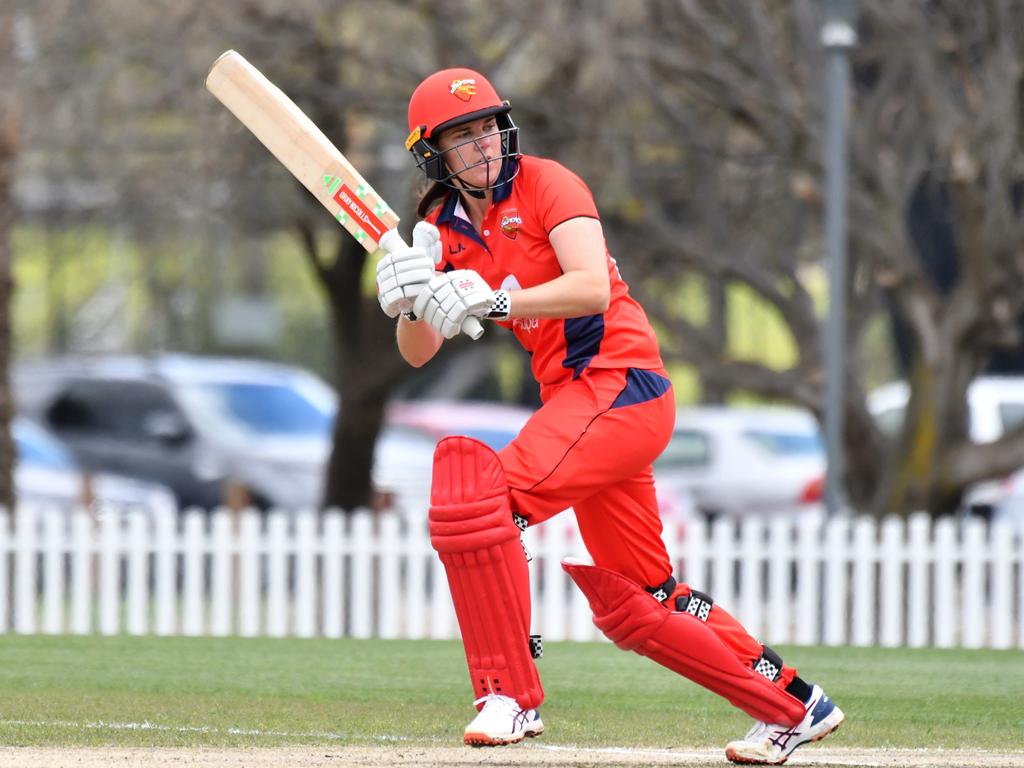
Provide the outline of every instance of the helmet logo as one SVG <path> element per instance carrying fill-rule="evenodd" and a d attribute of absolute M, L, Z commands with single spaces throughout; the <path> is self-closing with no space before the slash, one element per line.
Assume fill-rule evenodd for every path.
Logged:
<path fill-rule="evenodd" d="M 500 228 L 503 234 L 511 239 L 516 239 L 522 224 L 522 219 L 519 215 L 517 209 L 511 209 L 503 215 L 500 221 Z"/>
<path fill-rule="evenodd" d="M 454 79 L 449 85 L 449 90 L 450 94 L 454 95 L 462 101 L 469 101 L 476 93 L 476 80 L 472 78 L 466 78 L 464 79 Z"/>

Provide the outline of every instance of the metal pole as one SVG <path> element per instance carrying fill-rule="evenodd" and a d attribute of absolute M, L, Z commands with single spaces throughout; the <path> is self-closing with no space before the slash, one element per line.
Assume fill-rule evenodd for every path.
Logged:
<path fill-rule="evenodd" d="M 846 507 L 842 480 L 844 475 L 843 432 L 845 358 L 846 350 L 846 195 L 847 173 L 846 136 L 849 72 L 848 49 L 856 42 L 856 33 L 850 22 L 844 16 L 827 18 L 821 32 L 821 40 L 828 58 L 827 95 L 827 121 L 825 146 L 826 192 L 825 225 L 829 295 L 828 312 L 824 338 L 826 371 L 825 418 L 827 465 L 825 499 L 828 515 L 835 515 Z"/>

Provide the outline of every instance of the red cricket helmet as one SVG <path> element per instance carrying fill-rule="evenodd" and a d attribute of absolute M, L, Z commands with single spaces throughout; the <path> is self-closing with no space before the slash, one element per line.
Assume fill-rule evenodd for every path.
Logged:
<path fill-rule="evenodd" d="M 453 175 L 447 169 L 437 145 L 437 138 L 444 130 L 485 117 L 496 116 L 497 126 L 502 135 L 503 159 L 519 157 L 518 129 L 510 118 L 510 102 L 501 100 L 493 86 L 482 74 L 467 68 L 451 68 L 434 73 L 420 83 L 411 96 L 408 110 L 409 134 L 405 147 L 415 155 L 418 165 L 430 179 L 448 184 Z"/>

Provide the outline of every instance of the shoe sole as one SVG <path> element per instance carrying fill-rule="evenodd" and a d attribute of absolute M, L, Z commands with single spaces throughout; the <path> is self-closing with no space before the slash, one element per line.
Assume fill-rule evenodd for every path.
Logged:
<path fill-rule="evenodd" d="M 772 762 L 765 760 L 746 758 L 737 754 L 731 749 L 726 749 L 726 757 L 729 761 L 737 764 L 754 765 L 782 765 L 788 760 L 789 754 L 776 762 Z M 836 732 L 845 721 L 845 716 L 834 725 L 830 729 L 819 734 L 813 738 L 798 744 L 793 751 L 806 744 L 811 744 L 819 741 Z"/>
<path fill-rule="evenodd" d="M 543 728 L 527 731 L 521 736 L 513 738 L 492 737 L 483 733 L 466 733 L 464 736 L 464 744 L 475 748 L 484 747 L 504 746 L 521 742 L 526 738 L 532 738 L 538 736 L 543 732 Z"/>

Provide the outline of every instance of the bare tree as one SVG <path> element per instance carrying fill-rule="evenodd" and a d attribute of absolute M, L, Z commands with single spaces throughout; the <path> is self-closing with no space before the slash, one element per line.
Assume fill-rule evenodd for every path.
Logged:
<path fill-rule="evenodd" d="M 1021 343 L 1017 321 L 1024 306 L 1024 226 L 1020 208 L 1021 161 L 1022 7 L 1014 3 L 907 2 L 897 4 L 869 1 L 862 4 L 862 42 L 855 54 L 855 103 L 852 132 L 848 381 L 846 407 L 847 486 L 856 508 L 899 513 L 921 508 L 940 513 L 954 509 L 966 484 L 1005 473 L 1024 463 L 1024 429 L 988 446 L 972 446 L 967 436 L 966 387 L 1000 345 Z M 646 291 L 655 315 L 665 326 L 682 330 L 668 349 L 697 363 L 700 369 L 736 387 L 794 401 L 822 414 L 823 378 L 821 325 L 806 278 L 821 249 L 819 228 L 822 143 L 822 65 L 816 4 L 806 0 L 771 6 L 735 1 L 716 4 L 651 2 L 617 40 L 626 68 L 625 113 L 653 118 L 630 122 L 635 138 L 628 155 L 631 184 L 636 190 L 657 180 L 678 182 L 643 201 L 639 232 L 626 241 L 656 258 L 659 288 Z M 664 277 L 694 270 L 712 282 L 743 282 L 778 311 L 796 340 L 797 361 L 784 371 L 723 355 L 717 328 L 693 321 L 671 304 Z M 889 445 L 867 413 L 861 355 L 866 327 L 878 313 L 884 291 L 895 298 L 910 324 L 914 357 L 910 375 L 911 399 L 901 437 Z M 961 267 L 961 278 L 949 297 L 940 295 L 915 252 L 906 217 L 911 197 L 927 178 L 947 189 Z M 638 29 L 655 30 L 655 40 L 641 40 Z"/>

